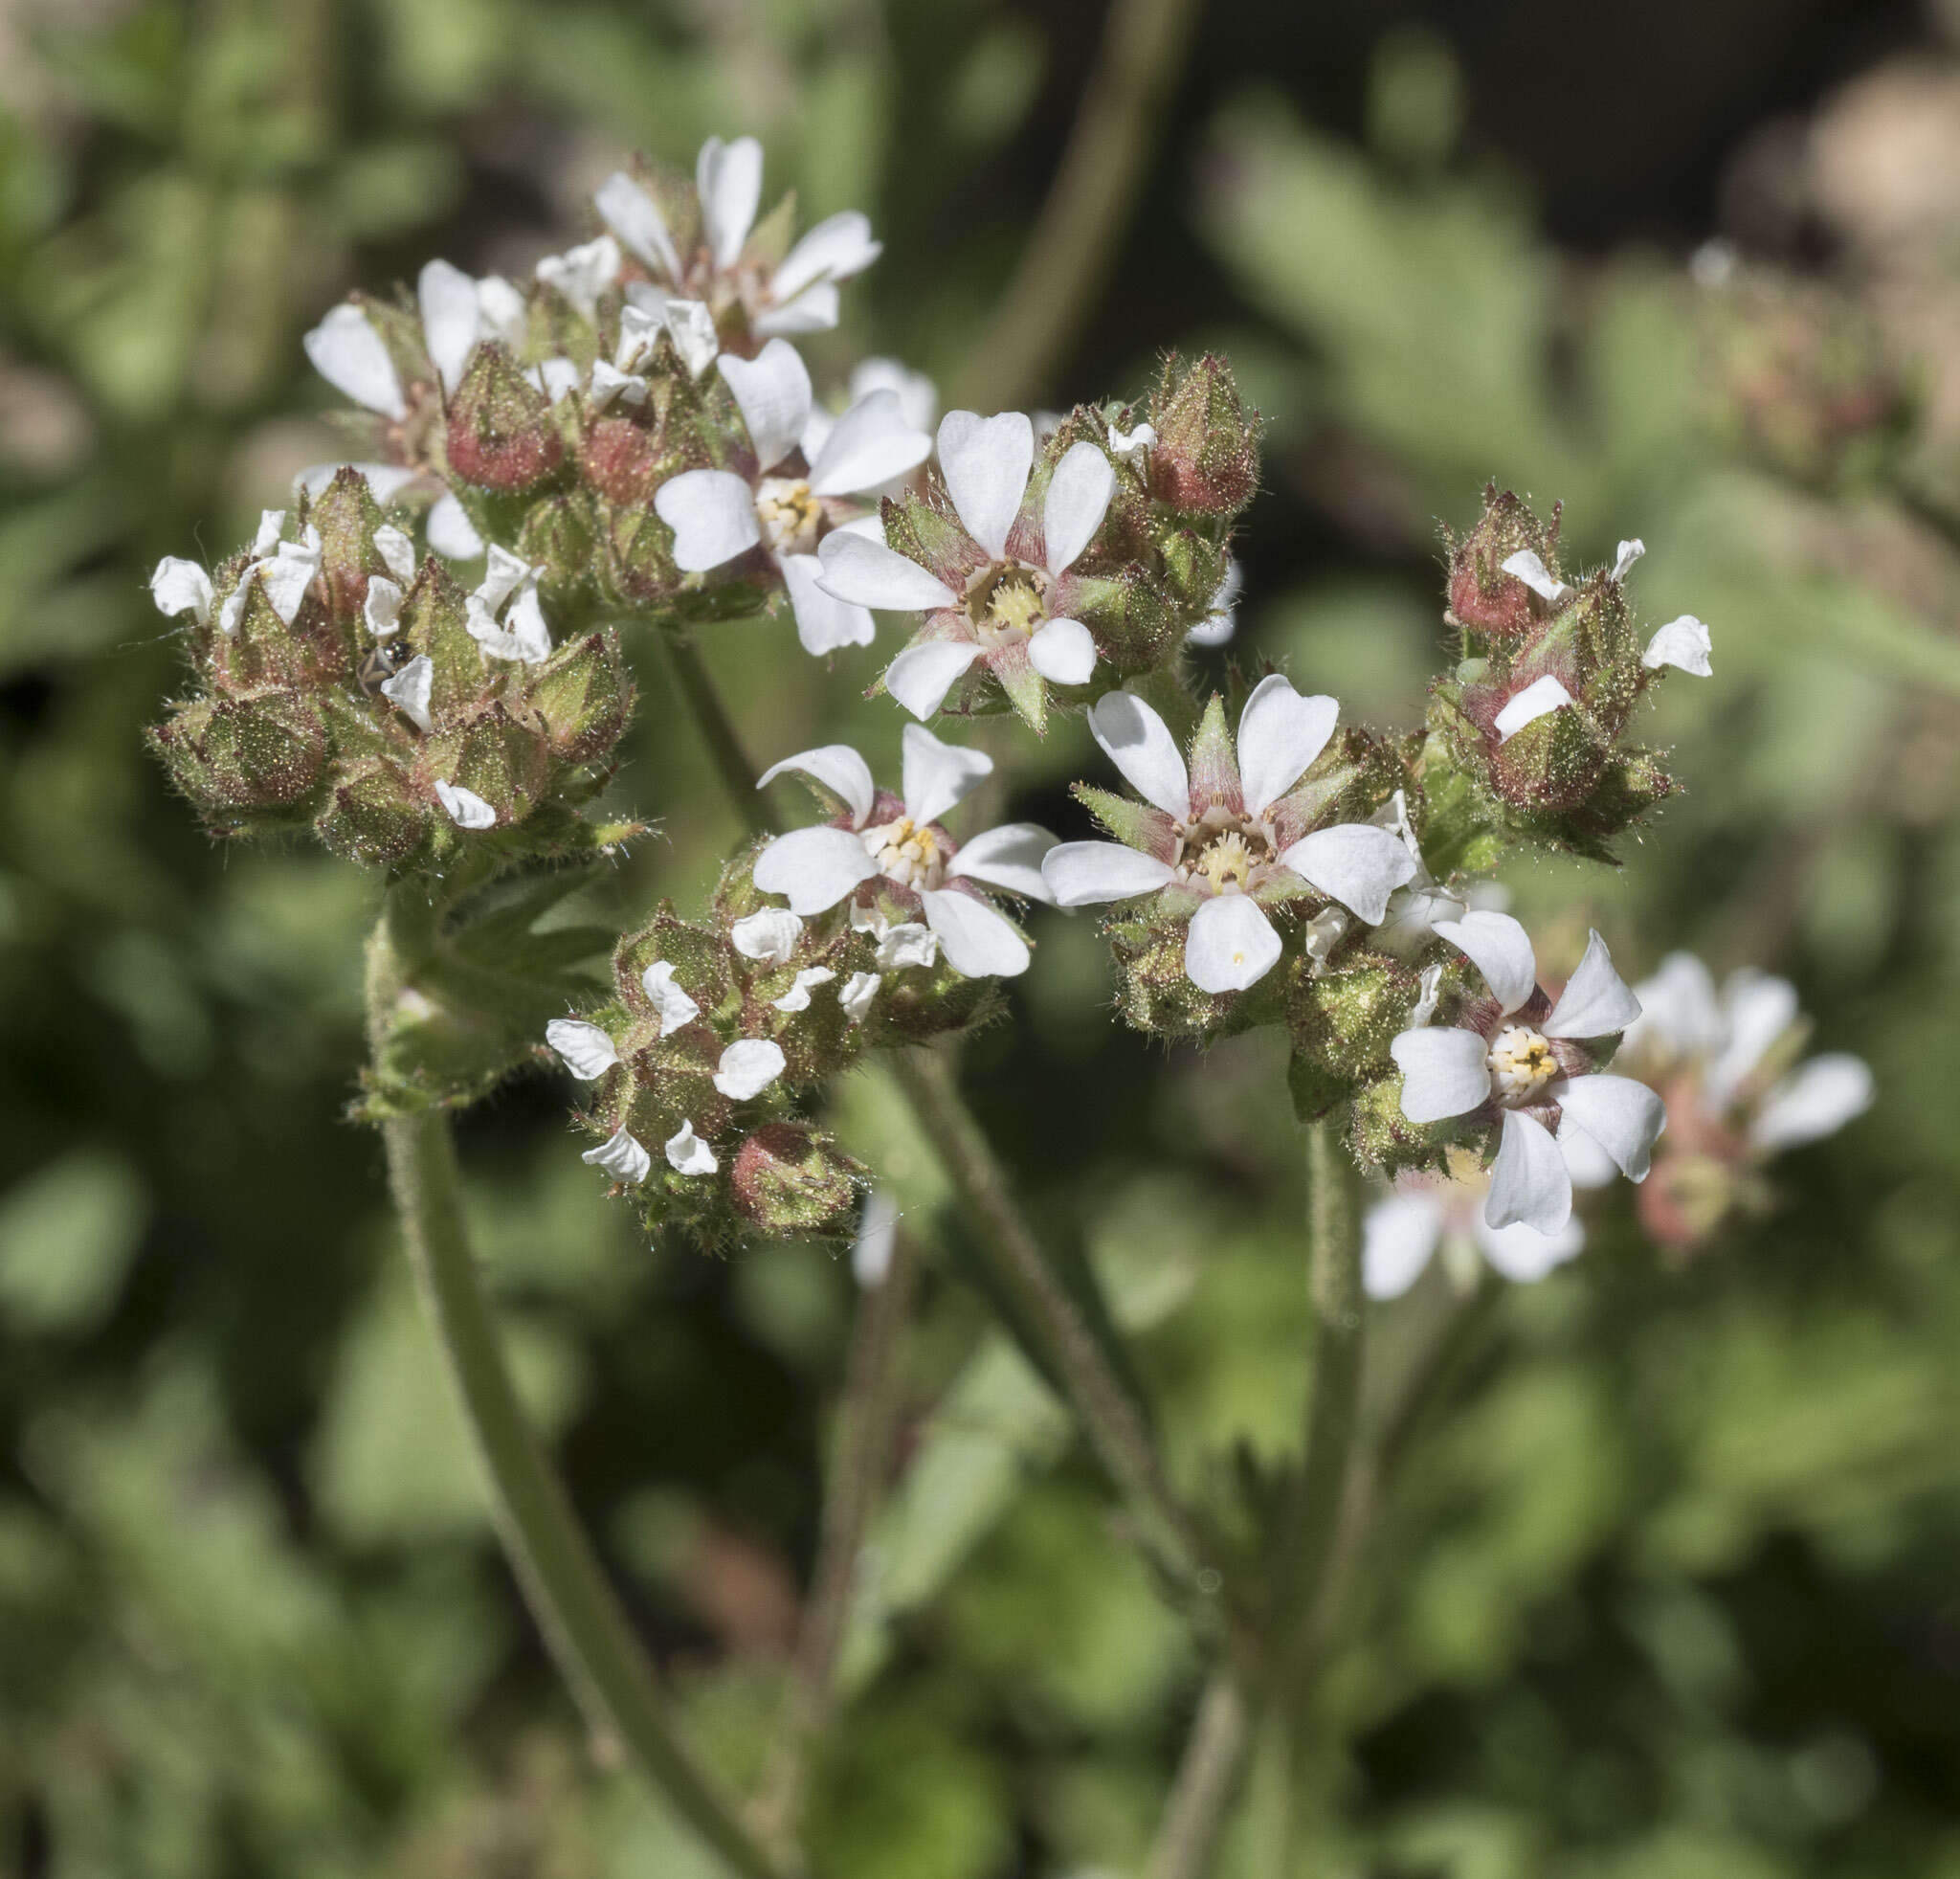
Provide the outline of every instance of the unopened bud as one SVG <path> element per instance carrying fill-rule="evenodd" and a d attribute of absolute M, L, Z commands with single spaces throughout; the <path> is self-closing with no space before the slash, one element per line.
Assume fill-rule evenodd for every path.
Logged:
<path fill-rule="evenodd" d="M 1229 365 L 1212 354 L 1180 370 L 1175 359 L 1169 360 L 1150 405 L 1150 421 L 1157 437 L 1147 458 L 1151 496 L 1174 509 L 1192 515 L 1226 516 L 1236 514 L 1249 503 L 1258 485 L 1260 417 L 1243 404 Z"/>
<path fill-rule="evenodd" d="M 546 396 L 527 383 L 502 344 L 492 342 L 479 346 L 448 412 L 447 457 L 452 471 L 465 481 L 489 490 L 507 493 L 529 490 L 556 468 L 564 456 L 564 442 Z"/>
<path fill-rule="evenodd" d="M 736 1152 L 730 1178 L 736 1211 L 752 1226 L 772 1234 L 838 1236 L 848 1233 L 869 1181 L 864 1170 L 829 1141 L 805 1125 L 767 1124 L 746 1136 Z"/>
<path fill-rule="evenodd" d="M 275 811 L 297 803 L 313 789 L 326 757 L 326 737 L 321 719 L 305 699 L 288 691 L 209 700 L 187 705 L 150 732 L 150 741 L 179 788 L 210 817 L 230 820 L 234 812 Z"/>
<path fill-rule="evenodd" d="M 616 635 L 594 633 L 560 647 L 532 679 L 528 696 L 548 732 L 554 753 L 567 761 L 581 763 L 600 758 L 614 747 L 630 719 L 636 694 L 619 651 Z"/>
<path fill-rule="evenodd" d="M 1529 553 L 1555 583 L 1560 510 L 1555 504 L 1548 527 L 1512 492 L 1486 485 L 1483 514 L 1468 535 L 1452 542 L 1448 581 L 1448 619 L 1454 624 L 1505 639 L 1526 636 L 1546 613 L 1548 602 L 1517 573 L 1505 571 L 1504 564 L 1520 553 Z"/>
<path fill-rule="evenodd" d="M 325 846 L 345 859 L 368 865 L 390 867 L 402 864 L 421 847 L 433 822 L 430 810 L 401 769 L 393 763 L 378 757 L 347 765 L 314 826 Z"/>

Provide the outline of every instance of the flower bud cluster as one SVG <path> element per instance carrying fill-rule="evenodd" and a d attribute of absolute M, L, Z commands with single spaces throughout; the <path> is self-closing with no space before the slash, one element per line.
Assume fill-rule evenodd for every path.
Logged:
<path fill-rule="evenodd" d="M 1627 575 L 1644 550 L 1639 541 L 1623 542 L 1614 565 L 1568 583 L 1560 570 L 1557 509 L 1548 526 L 1513 494 L 1490 486 L 1477 526 L 1451 546 L 1446 621 L 1463 636 L 1463 657 L 1454 672 L 1434 684 L 1423 765 L 1427 794 L 1442 824 L 1429 852 L 1481 872 L 1511 844 L 1535 842 L 1611 861 L 1614 842 L 1677 787 L 1657 755 L 1624 741 L 1635 706 L 1666 666 L 1708 675 L 1708 629 L 1687 615 L 1651 633 L 1639 628 L 1626 593 Z"/>
<path fill-rule="evenodd" d="M 538 599 L 535 570 L 508 556 L 493 558 L 481 586 L 467 594 L 435 555 L 418 556 L 402 514 L 390 522 L 363 475 L 348 467 L 290 513 L 267 512 L 254 545 L 212 570 L 174 557 L 160 565 L 151 587 L 161 611 L 183 619 L 198 689 L 149 734 L 170 775 L 216 835 L 242 837 L 310 825 L 334 853 L 394 872 L 444 869 L 466 851 L 497 859 L 568 854 L 589 842 L 577 812 L 600 788 L 634 705 L 634 688 L 613 636 L 593 631 L 554 645 Z"/>

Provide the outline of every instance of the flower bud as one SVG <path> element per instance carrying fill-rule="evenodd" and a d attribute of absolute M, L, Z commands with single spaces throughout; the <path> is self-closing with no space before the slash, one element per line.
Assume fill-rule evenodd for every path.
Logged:
<path fill-rule="evenodd" d="M 546 743 L 530 726 L 516 721 L 501 702 L 492 702 L 447 735 L 431 740 L 424 758 L 434 776 L 469 791 L 495 810 L 500 827 L 520 823 L 531 813 L 545 786 L 548 753 Z"/>
<path fill-rule="evenodd" d="M 399 867 L 421 848 L 432 827 L 432 810 L 398 765 L 382 757 L 345 766 L 314 827 L 327 849 L 356 863 L 389 868 Z"/>
<path fill-rule="evenodd" d="M 1534 554 L 1556 580 L 1560 507 L 1555 504 L 1548 528 L 1511 490 L 1500 493 L 1494 483 L 1485 486 L 1483 514 L 1468 535 L 1450 542 L 1447 622 L 1506 639 L 1529 633 L 1543 605 L 1525 581 L 1503 570 L 1504 562 L 1524 550 Z"/>
<path fill-rule="evenodd" d="M 200 702 L 180 707 L 167 723 L 152 729 L 148 738 L 177 785 L 215 827 L 241 831 L 260 816 L 298 804 L 314 790 L 326 756 L 326 733 L 319 716 L 303 697 L 284 690 Z"/>
<path fill-rule="evenodd" d="M 307 507 L 305 519 L 319 531 L 322 547 L 321 572 L 323 579 L 327 610 L 337 622 L 349 622 L 360 615 L 366 601 L 369 578 L 387 573 L 387 568 L 374 542 L 375 531 L 382 526 L 385 519 L 364 474 L 350 466 L 342 466 L 320 497 Z"/>
<path fill-rule="evenodd" d="M 1250 502 L 1258 483 L 1260 417 L 1243 405 L 1229 365 L 1209 353 L 1181 371 L 1175 358 L 1169 359 L 1150 404 L 1150 421 L 1157 437 L 1147 456 L 1150 493 L 1154 499 L 1187 515 L 1234 516 Z"/>
<path fill-rule="evenodd" d="M 746 1137 L 737 1152 L 730 1178 L 736 1211 L 749 1224 L 768 1234 L 840 1237 L 850 1232 L 869 1180 L 866 1171 L 806 1124 L 767 1124 Z"/>
<path fill-rule="evenodd" d="M 603 757 L 614 748 L 630 721 L 636 692 L 621 656 L 616 633 L 594 633 L 560 647 L 532 679 L 528 699 L 545 725 L 554 752 L 566 761 L 584 763 Z"/>
<path fill-rule="evenodd" d="M 527 383 L 501 343 L 479 344 L 448 412 L 447 459 L 452 472 L 467 483 L 502 494 L 530 490 L 560 464 L 565 447 L 547 398 Z"/>

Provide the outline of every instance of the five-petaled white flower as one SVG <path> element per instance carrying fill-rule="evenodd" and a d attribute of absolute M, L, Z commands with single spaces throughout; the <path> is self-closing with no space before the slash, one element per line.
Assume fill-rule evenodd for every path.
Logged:
<path fill-rule="evenodd" d="M 847 745 L 824 746 L 783 760 L 763 775 L 763 785 L 788 771 L 802 772 L 841 811 L 831 823 L 791 832 L 773 840 L 758 856 L 753 879 L 761 891 L 785 895 L 796 915 L 816 915 L 850 898 L 867 908 L 874 898 L 859 891 L 875 882 L 882 895 L 919 911 L 953 970 L 969 977 L 1012 976 L 1026 971 L 1031 957 L 1026 940 L 980 888 L 984 885 L 1044 902 L 1050 898 L 1041 874 L 1041 861 L 1056 839 L 1035 824 L 1001 825 L 959 844 L 939 821 L 992 770 L 992 760 L 982 752 L 947 745 L 920 726 L 907 725 L 902 737 L 902 797 L 877 789 L 865 759 Z M 877 988 L 857 973 L 838 995 L 856 1018 Z"/>
<path fill-rule="evenodd" d="M 868 610 L 838 599 L 819 585 L 818 540 L 835 526 L 878 532 L 877 519 L 847 499 L 874 489 L 925 460 L 932 439 L 907 423 L 897 391 L 871 391 L 834 420 L 816 411 L 807 369 L 790 342 L 772 338 L 753 361 L 724 353 L 718 363 L 742 413 L 751 445 L 731 469 L 686 470 L 659 486 L 654 507 L 675 532 L 675 561 L 686 572 L 709 571 L 760 546 L 774 559 L 785 580 L 802 645 L 813 655 L 872 641 L 875 628 Z"/>
<path fill-rule="evenodd" d="M 749 331 L 759 338 L 816 332 L 836 326 L 839 314 L 838 285 L 867 268 L 882 253 L 866 217 L 857 211 L 843 211 L 812 227 L 773 267 L 750 252 L 749 242 L 761 198 L 764 150 L 755 138 L 743 136 L 730 142 L 711 137 L 699 151 L 695 176 L 701 221 L 698 241 L 683 254 L 654 194 L 622 170 L 613 172 L 595 193 L 595 206 L 619 243 L 646 268 L 656 288 L 673 296 L 708 304 L 718 321 L 739 306 Z"/>
<path fill-rule="evenodd" d="M 1081 685 L 1092 678 L 1098 651 L 1089 630 L 1072 615 L 1084 597 L 1073 569 L 1102 526 L 1115 488 L 1115 472 L 1103 449 L 1084 439 L 1073 444 L 1056 466 L 1039 505 L 1026 500 L 1034 463 L 1035 431 L 1027 415 L 1012 412 L 986 418 L 965 410 L 945 415 L 936 434 L 938 461 L 959 527 L 946 529 L 927 559 L 916 559 L 864 534 L 839 530 L 819 547 L 823 589 L 850 605 L 927 615 L 916 639 L 884 672 L 885 690 L 921 721 L 938 711 L 954 683 L 977 662 L 986 664 L 1023 718 L 1039 729 L 1045 711 L 1044 682 Z"/>
<path fill-rule="evenodd" d="M 1556 1004 L 1537 986 L 1535 953 L 1523 926 L 1506 914 L 1474 910 L 1456 922 L 1437 922 L 1437 933 L 1470 958 L 1491 994 L 1468 1004 L 1453 1024 L 1405 1030 L 1391 1046 L 1402 1074 L 1401 1111 L 1418 1126 L 1463 1116 L 1502 1130 L 1483 1219 L 1495 1229 L 1522 1221 L 1550 1235 L 1570 1218 L 1573 1179 L 1557 1139 L 1576 1130 L 1596 1143 L 1630 1180 L 1643 1181 L 1666 1115 L 1659 1095 L 1634 1079 L 1596 1072 L 1586 1041 L 1612 1039 L 1639 1017 L 1640 1004 L 1619 976 L 1597 931 Z"/>
<path fill-rule="evenodd" d="M 1236 751 L 1215 696 L 1192 745 L 1189 771 L 1164 720 L 1143 701 L 1124 690 L 1106 695 L 1088 714 L 1093 736 L 1148 807 L 1092 792 L 1084 798 L 1120 841 L 1073 842 L 1056 846 L 1042 867 L 1057 903 L 1067 907 L 1154 897 L 1170 921 L 1186 921 L 1185 972 L 1194 986 L 1211 994 L 1243 991 L 1266 975 L 1284 950 L 1268 909 L 1312 896 L 1335 901 L 1370 926 L 1382 921 L 1391 893 L 1413 878 L 1415 864 L 1399 836 L 1365 822 L 1314 827 L 1325 806 L 1301 784 L 1334 734 L 1340 705 L 1331 696 L 1301 696 L 1277 673 L 1255 688 L 1240 716 Z"/>

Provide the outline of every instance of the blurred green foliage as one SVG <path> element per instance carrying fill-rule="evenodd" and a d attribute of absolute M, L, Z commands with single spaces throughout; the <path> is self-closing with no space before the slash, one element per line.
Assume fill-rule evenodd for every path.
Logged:
<path fill-rule="evenodd" d="M 139 749 L 176 658 L 143 586 L 160 553 L 223 550 L 333 441 L 296 339 L 345 286 L 410 274 L 426 253 L 515 269 L 564 238 L 621 145 L 683 160 L 707 131 L 755 128 L 808 213 L 866 206 L 888 253 L 849 299 L 845 336 L 948 375 L 1022 233 L 970 180 L 1028 128 L 1052 54 L 1037 20 L 954 0 L 714 8 L 459 0 L 121 3 L 0 16 L 0 1872 L 141 1875 L 705 1874 L 704 1856 L 584 1745 L 492 1545 L 467 1451 L 395 1254 L 370 1139 L 340 1119 L 358 1058 L 363 879 L 314 854 L 210 849 Z M 1453 155 L 1459 84 L 1437 40 L 1385 40 L 1354 148 L 1258 93 L 1169 144 L 1217 266 L 1199 340 L 1227 342 L 1275 417 L 1272 488 L 1252 520 L 1249 647 L 1384 720 L 1413 719 L 1437 655 L 1435 519 L 1466 523 L 1486 474 L 1567 505 L 1568 536 L 1594 559 L 1637 532 L 1645 615 L 1694 611 L 1716 628 L 1716 681 L 1670 684 L 1658 731 L 1692 786 L 1617 877 L 1545 863 L 1507 884 L 1555 949 L 1596 918 L 1633 968 L 1678 945 L 1793 972 L 1823 1041 L 1868 1055 L 1882 1092 L 1875 1115 L 1781 1170 L 1789 1206 L 1685 1271 L 1666 1271 L 1615 1213 L 1578 1264 L 1510 1299 L 1365 1576 L 1366 1624 L 1322 1704 L 1300 1870 L 1596 1879 L 1959 1874 L 1960 1193 L 1949 1065 L 1960 1059 L 1960 848 L 1953 818 L 1960 570 L 1934 498 L 1952 440 L 1865 426 L 1839 450 L 1778 455 L 1718 365 L 1798 302 L 1711 299 L 1655 255 L 1585 267 L 1543 244 L 1516 183 Z M 878 1083 L 839 1092 L 839 1131 L 887 1177 L 935 1264 L 906 1367 L 905 1463 L 855 1608 L 814 1824 L 817 1870 L 875 1879 L 1136 1869 L 1203 1667 L 1123 1536 L 1054 1395 L 983 1307 L 929 1160 Z M 799 1248 L 713 1264 L 683 1244 L 640 1244 L 571 1152 L 560 1087 L 542 1076 L 501 1092 L 464 1131 L 476 1229 L 523 1383 L 707 1752 L 738 1779 L 759 1768 L 814 1532 L 821 1460 L 853 1307 L 849 1271 Z M 1279 1063 L 1256 1041 L 1165 1059 L 1115 1027 L 1087 922 L 1049 920 L 1018 1017 L 973 1046 L 969 1074 L 1050 1239 L 1085 1257 L 1133 1343 L 1177 1479 L 1202 1493 L 1294 1446 L 1305 1383 L 1298 1157 Z M 664 819 L 662 837 L 580 903 L 598 921 L 701 889 L 732 834 L 653 663 L 621 801 Z M 758 751 L 848 737 L 889 758 L 898 723 L 768 628 L 712 649 Z M 1021 812 L 1063 822 L 1087 740 L 1063 731 L 1018 761 Z M 1422 1290 L 1377 1326 L 1390 1352 L 1435 1298 Z M 1236 1828 L 1219 1870 L 1256 1869 Z M 813 350 L 835 384 L 844 338 Z"/>

